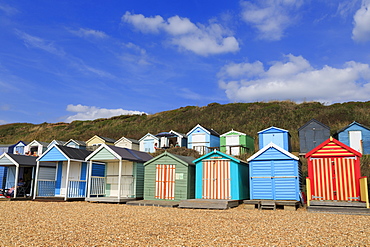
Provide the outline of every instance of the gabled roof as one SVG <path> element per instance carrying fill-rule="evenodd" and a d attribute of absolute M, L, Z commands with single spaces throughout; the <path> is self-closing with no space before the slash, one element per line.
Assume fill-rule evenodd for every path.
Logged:
<path fill-rule="evenodd" d="M 73 142 L 79 146 L 85 146 L 86 148 L 86 142 L 72 139 L 71 139 L 65 143 L 64 146 L 66 146 L 69 144 L 67 143 Z"/>
<path fill-rule="evenodd" d="M 331 128 L 326 125 L 322 123 L 315 119 L 311 119 L 298 129 L 299 132 L 301 130 L 308 126 L 311 122 L 314 122 L 329 130 L 331 130 L 329 129 Z"/>
<path fill-rule="evenodd" d="M 0 155 L 0 159 L 4 158 L 5 157 L 9 160 L 15 165 L 36 166 L 37 163 L 36 162 L 37 157 L 33 156 L 29 156 L 16 154 L 8 153 L 2 153 L 4 154 Z"/>
<path fill-rule="evenodd" d="M 246 135 L 246 134 L 232 129 L 232 130 L 225 133 L 220 136 L 223 137 L 228 135 L 228 134 L 232 133 L 236 133 L 240 135 Z"/>
<path fill-rule="evenodd" d="M 166 151 L 165 152 L 161 154 L 156 157 L 153 158 L 145 163 L 144 162 L 144 166 L 145 166 L 157 160 L 163 158 L 161 157 L 167 156 L 171 157 L 181 163 L 187 166 L 190 165 L 194 165 L 193 160 L 194 162 L 195 158 L 190 156 L 184 156 L 180 155 L 172 154 Z"/>
<path fill-rule="evenodd" d="M 26 146 L 30 143 L 22 141 L 18 141 L 18 142 L 10 146 L 13 147 L 14 147 L 21 143 L 25 146 Z"/>
<path fill-rule="evenodd" d="M 11 144 L 0 144 L 0 147 L 11 147 L 13 145 Z"/>
<path fill-rule="evenodd" d="M 153 158 L 152 156 L 145 152 L 143 152 L 126 148 L 123 148 L 110 145 L 102 144 L 102 145 L 88 156 L 87 156 L 85 160 L 89 160 L 97 153 L 104 148 L 108 150 L 110 152 L 118 159 L 127 160 L 131 161 L 144 163 L 144 162 L 148 161 Z"/>
<path fill-rule="evenodd" d="M 187 135 L 182 133 L 177 132 L 173 130 L 170 130 L 170 133 L 173 133 L 184 138 L 187 138 Z"/>
<path fill-rule="evenodd" d="M 357 125 L 366 129 L 370 131 L 370 128 L 359 123 L 355 121 L 350 124 L 341 129 L 336 132 L 337 134 L 344 131 L 348 128 L 354 125 Z"/>
<path fill-rule="evenodd" d="M 285 132 L 289 133 L 289 131 L 284 129 L 272 126 L 270 127 L 265 129 L 258 132 L 258 134 L 268 131 L 272 129 L 278 130 L 280 132 Z"/>
<path fill-rule="evenodd" d="M 39 145 L 46 147 L 47 147 L 49 143 L 39 141 L 35 140 L 34 140 L 27 145 L 28 146 L 33 146 L 34 144 Z"/>
<path fill-rule="evenodd" d="M 262 154 L 266 151 L 271 148 L 273 148 L 277 150 L 283 154 L 293 159 L 298 160 L 300 159 L 296 156 L 285 150 L 272 142 L 271 142 L 268 144 L 253 155 L 247 159 L 248 162 L 256 158 Z"/>
<path fill-rule="evenodd" d="M 79 160 L 85 160 L 86 157 L 92 153 L 92 152 L 87 150 L 74 148 L 66 146 L 56 145 L 55 145 L 58 149 L 68 156 L 70 159 Z"/>
<path fill-rule="evenodd" d="M 58 149 L 61 154 L 67 158 L 65 159 L 75 160 L 84 161 L 87 156 L 93 152 L 82 149 L 79 149 L 61 145 L 60 145 L 55 144 L 50 147 L 49 147 L 47 151 L 46 151 L 40 156 L 39 156 L 37 160 L 43 159 L 42 158 L 46 155 L 47 155 L 52 148 L 54 148 Z"/>
<path fill-rule="evenodd" d="M 190 133 L 194 131 L 197 127 L 199 127 L 205 130 L 205 132 L 207 132 L 209 134 L 216 136 L 220 136 L 215 130 L 204 127 L 199 124 L 197 124 L 194 128 L 189 131 L 186 135 L 189 136 Z"/>
<path fill-rule="evenodd" d="M 332 137 L 331 137 L 325 141 L 315 148 L 308 152 L 305 156 L 307 158 L 313 156 L 311 157 L 322 156 L 344 156 L 342 157 L 355 156 L 353 155 L 360 157 L 362 156 L 362 154 L 341 142 L 337 140 Z"/>
<path fill-rule="evenodd" d="M 159 140 L 159 138 L 150 133 L 147 133 L 147 134 L 143 136 L 143 137 L 139 139 L 139 143 L 140 142 L 144 139 L 145 139 L 146 136 L 150 136 L 154 138 L 153 139 Z"/>
<path fill-rule="evenodd" d="M 54 144 L 61 145 L 63 145 L 67 142 L 58 140 L 53 140 L 53 141 L 49 143 L 47 147 L 49 147 Z"/>
<path fill-rule="evenodd" d="M 90 142 L 91 140 L 97 137 L 98 138 L 99 138 L 105 142 L 112 143 L 116 142 L 116 140 L 111 138 L 99 136 L 100 135 L 94 135 L 93 137 L 86 141 L 86 143 Z"/>
<path fill-rule="evenodd" d="M 139 144 L 139 141 L 135 139 L 129 138 L 123 136 L 113 144 L 115 144 L 115 145 L 123 140 L 126 140 L 134 144 Z"/>
<path fill-rule="evenodd" d="M 241 160 L 234 157 L 221 152 L 217 150 L 215 150 L 193 161 L 193 163 L 196 163 L 204 159 L 206 159 L 215 154 L 222 156 L 223 158 L 230 159 L 238 163 L 248 163 L 245 161 Z"/>

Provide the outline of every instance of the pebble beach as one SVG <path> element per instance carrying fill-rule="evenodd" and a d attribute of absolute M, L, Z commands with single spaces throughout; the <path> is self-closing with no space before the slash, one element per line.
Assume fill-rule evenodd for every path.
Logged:
<path fill-rule="evenodd" d="M 281 210 L 271 211 L 246 210 L 242 206 L 227 210 L 207 210 L 133 206 L 121 204 L 111 204 L 80 202 L 44 202 L 22 201 L 1 201 L 0 208 L 3 217 L 0 226 L 0 246 L 7 246 L 365 246 L 370 244 L 370 221 L 369 216 L 320 213 L 309 213 L 303 207 L 294 212 Z"/>

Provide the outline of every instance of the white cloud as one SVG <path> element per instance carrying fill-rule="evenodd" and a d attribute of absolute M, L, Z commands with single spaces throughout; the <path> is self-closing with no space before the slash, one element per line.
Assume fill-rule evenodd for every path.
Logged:
<path fill-rule="evenodd" d="M 93 106 L 86 106 L 79 104 L 77 105 L 69 104 L 66 109 L 67 111 L 72 112 L 77 114 L 69 116 L 65 120 L 65 122 L 71 122 L 77 120 L 92 120 L 100 118 L 109 118 L 114 116 L 125 115 L 137 115 L 146 114 L 145 112 L 126 110 L 120 108 L 118 109 L 111 109 L 101 108 Z"/>
<path fill-rule="evenodd" d="M 3 125 L 8 123 L 8 122 L 4 120 L 0 120 L 0 125 Z"/>
<path fill-rule="evenodd" d="M 101 31 L 94 30 L 90 29 L 80 28 L 79 30 L 75 31 L 70 31 L 80 37 L 84 37 L 89 38 L 91 37 L 96 38 L 102 38 L 100 39 L 107 38 L 108 36 L 108 35 Z"/>
<path fill-rule="evenodd" d="M 4 12 L 5 14 L 11 16 L 9 15 L 13 15 L 19 13 L 19 11 L 15 8 L 5 4 L 0 4 L 0 10 Z"/>
<path fill-rule="evenodd" d="M 270 40 L 280 40 L 284 34 L 284 30 L 294 23 L 294 21 L 297 17 L 296 12 L 303 4 L 303 0 L 262 0 L 255 3 L 248 1 L 242 1 L 241 5 L 243 9 L 242 12 L 242 16 L 243 20 L 257 29 L 259 33 L 258 37 L 261 39 Z"/>
<path fill-rule="evenodd" d="M 197 24 L 192 23 L 189 19 L 176 16 L 171 17 L 165 20 L 160 16 L 150 17 L 146 17 L 140 14 L 131 14 L 130 12 L 126 12 L 122 17 L 122 21 L 128 23 L 132 24 L 135 28 L 144 33 L 156 33 L 165 32 L 171 37 L 170 42 L 182 49 L 194 52 L 199 55 L 208 56 L 206 55 L 234 52 L 239 50 L 239 44 L 235 37 L 232 36 L 230 31 L 226 29 L 219 24 L 211 22 L 207 25 Z"/>
<path fill-rule="evenodd" d="M 359 63 L 352 61 L 345 63 L 342 68 L 334 68 L 327 65 L 320 69 L 313 68 L 307 60 L 300 56 L 295 56 L 290 54 L 285 56 L 286 60 L 284 61 L 273 62 L 269 68 L 265 69 L 262 63 L 258 61 L 253 63 L 229 64 L 224 66 L 218 74 L 220 87 L 225 90 L 227 96 L 231 101 L 238 102 L 247 102 L 277 100 L 291 100 L 301 102 L 305 100 L 322 102 L 327 103 L 351 101 L 361 101 L 370 99 L 370 65 Z"/>
<path fill-rule="evenodd" d="M 54 46 L 53 42 L 50 42 L 38 37 L 30 35 L 26 33 L 19 30 L 15 30 L 16 34 L 22 39 L 27 47 L 34 47 L 45 51 L 52 54 L 60 56 L 64 56 L 65 54 L 66 53 L 62 50 Z"/>
<path fill-rule="evenodd" d="M 355 13 L 354 18 L 354 27 L 352 33 L 352 38 L 357 41 L 370 41 L 370 0 L 363 0 L 361 6 L 361 8 Z"/>

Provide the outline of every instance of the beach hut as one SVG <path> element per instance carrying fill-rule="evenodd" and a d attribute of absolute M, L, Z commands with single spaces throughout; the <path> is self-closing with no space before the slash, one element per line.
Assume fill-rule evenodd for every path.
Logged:
<path fill-rule="evenodd" d="M 36 141 L 38 140 L 34 140 L 28 144 L 25 148 L 25 150 L 24 148 L 25 154 L 36 156 L 39 156 L 47 149 L 48 143 L 44 142 Z"/>
<path fill-rule="evenodd" d="M 48 150 L 51 146 L 55 145 L 59 145 L 62 146 L 67 142 L 58 140 L 54 140 L 48 144 L 47 148 Z"/>
<path fill-rule="evenodd" d="M 12 144 L 0 144 L 0 154 L 11 152 L 9 151 L 11 148 Z"/>
<path fill-rule="evenodd" d="M 150 133 L 148 133 L 142 137 L 139 141 L 139 150 L 143 152 L 154 153 L 158 147 L 159 149 L 160 147 L 160 139 L 154 135 Z"/>
<path fill-rule="evenodd" d="M 215 150 L 193 161 L 196 167 L 195 192 L 195 198 L 200 199 L 210 199 L 233 200 L 240 200 L 249 199 L 249 168 L 247 163 L 234 157 L 216 150 Z"/>
<path fill-rule="evenodd" d="M 14 193 L 13 197 L 15 198 L 20 196 L 24 197 L 27 195 L 32 195 L 33 191 L 33 184 L 36 165 L 36 161 L 37 157 L 31 156 L 21 155 L 9 153 L 3 153 L 0 157 L 0 166 L 7 168 L 7 172 L 6 176 L 4 189 L 9 189 L 13 187 L 14 189 Z M 20 179 L 24 180 L 24 184 L 20 187 L 17 186 Z M 46 164 L 40 164 L 43 166 Z"/>
<path fill-rule="evenodd" d="M 139 150 L 140 146 L 139 145 L 139 141 L 135 139 L 128 138 L 123 136 L 113 144 L 118 147 L 127 148 L 135 150 Z"/>
<path fill-rule="evenodd" d="M 37 163 L 35 183 L 35 188 L 34 199 L 37 197 L 48 197 L 63 198 L 67 200 L 79 198 L 85 198 L 86 194 L 87 173 L 88 171 L 87 163 L 84 159 L 92 152 L 85 150 L 54 144 L 37 159 Z M 99 175 L 103 176 L 104 164 L 93 164 L 92 165 L 93 176 L 95 171 Z M 39 166 L 41 162 L 49 164 L 47 168 Z"/>
<path fill-rule="evenodd" d="M 365 201 L 367 197 L 367 177 L 361 177 L 360 170 L 360 158 L 362 155 L 357 151 L 337 140 L 331 137 L 305 155 L 308 161 L 308 176 L 306 181 L 308 206 L 311 200 L 313 202 L 317 201 L 348 202 Z"/>
<path fill-rule="evenodd" d="M 312 119 L 306 123 L 298 129 L 299 140 L 300 146 L 300 155 L 304 155 L 309 151 L 313 149 L 319 145 L 330 137 L 330 128 L 324 124 L 314 119 Z"/>
<path fill-rule="evenodd" d="M 86 149 L 87 144 L 85 143 L 87 142 L 71 139 L 65 143 L 64 146 L 80 149 Z"/>
<path fill-rule="evenodd" d="M 217 132 L 212 129 L 209 129 L 202 126 L 198 124 L 191 130 L 187 133 L 188 139 L 188 147 L 189 149 L 193 149 L 199 152 L 199 154 L 203 155 L 208 153 L 214 149 L 219 150 L 220 146 L 220 136 Z"/>
<path fill-rule="evenodd" d="M 362 153 L 363 154 L 370 154 L 370 128 L 356 122 L 352 122 L 352 123 L 343 128 L 336 133 L 335 136 L 339 141 L 350 147 L 358 152 Z"/>
<path fill-rule="evenodd" d="M 117 141 L 116 140 L 111 138 L 99 136 L 100 135 L 96 135 L 86 141 L 86 146 L 90 148 L 89 149 L 93 150 L 97 147 L 103 144 L 110 145 L 115 145 L 113 144 Z"/>
<path fill-rule="evenodd" d="M 165 152 L 160 155 L 144 163 L 145 168 L 144 183 L 144 200 L 180 200 L 191 199 L 195 197 L 195 166 L 193 162 L 195 158 L 187 156 L 182 156 Z"/>
<path fill-rule="evenodd" d="M 261 149 L 265 146 L 269 144 L 270 142 L 274 143 L 289 152 L 291 151 L 290 136 L 289 132 L 290 131 L 279 128 L 273 126 L 258 132 L 259 142 L 259 149 Z"/>
<path fill-rule="evenodd" d="M 249 152 L 250 153 L 254 152 L 254 139 L 248 135 L 238 131 L 232 130 L 226 133 L 225 133 L 220 136 L 220 151 L 225 153 L 228 154 L 236 156 Z"/>
<path fill-rule="evenodd" d="M 140 198 L 143 198 L 144 176 L 144 163 L 150 160 L 153 157 L 147 153 L 135 150 L 102 144 L 101 146 L 88 156 L 85 160 L 90 163 L 90 169 L 89 174 L 92 174 L 92 163 L 94 162 L 105 163 L 105 167 L 104 176 L 94 176 L 92 175 L 88 177 L 88 189 L 86 201 L 107 202 L 114 202 L 121 203 Z"/>
<path fill-rule="evenodd" d="M 271 142 L 248 159 L 250 178 L 250 199 L 253 200 L 259 199 L 272 200 L 291 200 L 300 201 L 300 195 L 302 182 L 301 173 L 301 163 L 298 157 L 295 156 L 279 146 Z"/>
<path fill-rule="evenodd" d="M 3 166 L 0 166 L 0 185 L 2 189 L 3 189 L 5 185 L 5 181 L 7 173 L 7 167 Z M 13 152 L 9 150 L 12 150 L 13 145 L 7 144 L 0 144 L 0 155 L 4 153 L 9 153 Z"/>
<path fill-rule="evenodd" d="M 19 141 L 16 144 L 12 145 L 9 149 L 9 153 L 18 154 L 24 155 L 25 153 L 25 148 L 28 144 L 27 142 Z"/>
<path fill-rule="evenodd" d="M 172 130 L 169 132 L 162 132 L 155 135 L 156 137 L 160 139 L 160 148 L 168 148 L 177 146 L 178 147 L 187 147 L 187 136 L 184 134 L 179 133 Z"/>

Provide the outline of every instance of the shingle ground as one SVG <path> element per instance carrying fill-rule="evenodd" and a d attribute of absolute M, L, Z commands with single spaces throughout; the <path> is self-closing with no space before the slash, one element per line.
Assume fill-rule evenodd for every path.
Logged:
<path fill-rule="evenodd" d="M 130 206 L 119 204 L 103 204 L 83 202 L 43 202 L 21 201 L 1 201 L 0 206 L 2 217 L 0 225 L 0 246 L 7 246 L 172 246 L 315 246 L 321 245 L 338 246 L 364 246 L 370 244 L 370 216 L 350 215 L 342 215 L 319 213 L 309 213 L 304 209 L 300 209 L 294 212 L 281 210 L 271 211 L 245 210 L 241 205 L 237 208 L 226 210 L 205 210 Z"/>

